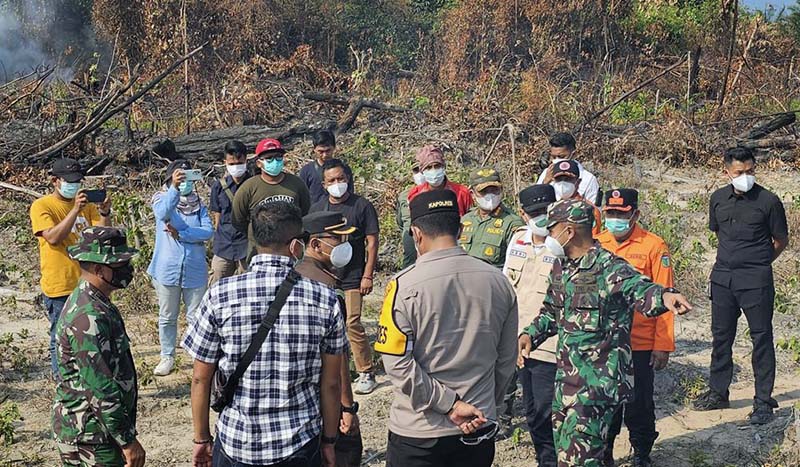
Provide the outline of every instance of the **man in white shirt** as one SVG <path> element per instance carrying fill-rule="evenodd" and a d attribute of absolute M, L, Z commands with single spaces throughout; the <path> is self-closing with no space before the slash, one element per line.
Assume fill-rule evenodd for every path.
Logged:
<path fill-rule="evenodd" d="M 551 160 L 552 164 L 565 160 L 574 159 L 573 155 L 576 149 L 576 142 L 573 136 L 568 133 L 556 133 L 549 139 Z M 600 193 L 599 183 L 595 175 L 590 172 L 578 162 L 581 182 L 578 188 L 578 193 L 590 202 L 599 205 L 600 201 L 598 197 Z M 550 175 L 550 167 L 546 167 L 537 180 L 537 184 L 548 184 L 552 182 L 552 178 Z"/>

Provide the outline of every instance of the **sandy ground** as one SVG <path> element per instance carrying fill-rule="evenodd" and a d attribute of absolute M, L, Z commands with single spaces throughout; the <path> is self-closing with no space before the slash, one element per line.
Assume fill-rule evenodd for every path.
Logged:
<path fill-rule="evenodd" d="M 793 414 L 793 407 L 800 407 L 800 370 L 788 352 L 778 351 L 779 364 L 774 396 L 781 405 L 772 424 L 755 428 L 744 423 L 754 396 L 750 360 L 751 349 L 744 319 L 740 323 L 734 354 L 736 369 L 731 393 L 732 409 L 701 413 L 690 410 L 685 403 L 687 394 L 697 389 L 705 376 L 710 358 L 710 314 L 708 301 L 695 297 L 696 311 L 685 318 L 678 318 L 676 324 L 677 349 L 667 369 L 656 375 L 657 428 L 660 433 L 653 456 L 656 465 L 682 467 L 763 465 L 760 460 L 782 444 L 784 449 L 797 449 L 798 418 Z M 49 365 L 47 354 L 47 319 L 36 301 L 37 249 L 29 244 L 21 249 L 3 248 L 0 257 L 6 266 L 13 263 L 18 269 L 1 280 L 0 286 L 15 291 L 17 300 L 6 298 L 0 288 L 0 336 L 12 333 L 17 351 L 8 346 L 0 360 L 0 397 L 18 405 L 24 419 L 15 424 L 16 438 L 11 446 L 0 448 L 0 465 L 56 465 L 57 455 L 50 434 L 49 412 L 53 394 L 52 384 L 46 376 Z M 135 296 L 125 297 L 132 310 L 124 310 L 140 375 L 146 375 L 140 391 L 138 425 L 140 439 L 148 454 L 148 466 L 190 466 L 192 429 L 189 396 L 191 363 L 184 353 L 178 360 L 178 371 L 163 379 L 147 378 L 158 359 L 157 332 L 151 291 L 141 277 L 142 282 Z M 358 397 L 362 407 L 361 422 L 365 448 L 364 465 L 383 466 L 387 435 L 386 422 L 392 397 L 391 388 L 384 375 L 379 375 L 380 386 L 372 395 Z M 517 467 L 536 465 L 529 435 L 524 430 L 524 419 L 517 417 L 515 423 L 520 435 L 497 443 L 496 466 Z M 669 172 L 660 180 L 652 173 L 647 176 L 679 200 L 706 188 L 708 184 L 691 171 Z M 775 317 L 776 338 L 796 336 L 800 334 L 792 316 L 784 313 Z M 765 179 L 790 193 L 800 180 L 797 173 L 771 173 Z M 381 297 L 376 292 L 366 301 L 369 332 L 373 335 L 376 313 Z M 619 465 L 626 465 L 630 448 L 625 431 L 617 440 L 616 453 Z M 4 226 L 0 231 L 0 243 L 14 242 L 14 230 Z M 26 373 L 11 369 L 13 359 L 23 359 L 29 368 Z M 628 168 L 617 173 L 617 177 L 625 178 L 635 175 L 635 170 Z M 781 465 L 800 465 L 793 460 Z M 25 208 L 21 202 L 14 209 Z M 521 414 L 521 400 L 516 411 Z M 707 261 L 714 260 L 709 251 Z"/>

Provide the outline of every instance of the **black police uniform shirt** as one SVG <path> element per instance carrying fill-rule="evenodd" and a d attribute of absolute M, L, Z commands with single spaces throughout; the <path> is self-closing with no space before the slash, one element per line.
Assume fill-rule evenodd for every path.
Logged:
<path fill-rule="evenodd" d="M 249 178 L 249 174 L 245 174 L 237 185 L 230 175 L 226 173 L 223 186 L 220 179 L 215 179 L 210 188 L 210 211 L 220 213 L 219 225 L 214 234 L 213 247 L 213 254 L 228 260 L 237 261 L 247 258 L 248 248 L 248 238 L 246 234 L 239 231 L 232 225 L 232 209 L 233 201 L 226 192 L 225 187 L 229 187 L 231 194 L 235 194 L 238 189 L 245 180 Z"/>
<path fill-rule="evenodd" d="M 788 237 L 787 221 L 782 201 L 774 194 L 756 183 L 751 190 L 741 195 L 737 195 L 730 184 L 714 192 L 710 198 L 709 227 L 711 231 L 716 232 L 719 239 L 716 262 L 712 270 L 711 282 L 735 290 L 755 289 L 774 285 L 771 265 L 774 255 L 773 239 L 784 240 Z"/>
<path fill-rule="evenodd" d="M 338 271 L 342 290 L 359 289 L 364 272 L 366 261 L 366 244 L 365 239 L 366 235 L 374 235 L 379 233 L 379 224 L 377 212 L 371 202 L 357 194 L 350 194 L 344 202 L 337 204 L 330 203 L 327 197 L 313 204 L 309 212 L 330 211 L 341 213 L 346 219 L 348 227 L 354 227 L 358 230 L 349 237 L 353 249 L 352 258 L 348 266 Z"/>

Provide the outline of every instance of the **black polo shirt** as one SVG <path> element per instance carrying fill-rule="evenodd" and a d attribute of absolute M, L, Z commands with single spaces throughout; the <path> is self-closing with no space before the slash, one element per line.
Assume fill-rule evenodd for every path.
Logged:
<path fill-rule="evenodd" d="M 714 192 L 710 198 L 709 221 L 710 230 L 717 233 L 719 242 L 716 261 L 711 274 L 711 281 L 734 290 L 741 290 L 757 288 L 773 285 L 772 264 L 774 253 L 773 239 L 783 240 L 789 237 L 786 217 L 782 201 L 775 195 L 756 183 L 750 191 L 738 196 L 734 191 L 732 185 L 728 185 Z"/>

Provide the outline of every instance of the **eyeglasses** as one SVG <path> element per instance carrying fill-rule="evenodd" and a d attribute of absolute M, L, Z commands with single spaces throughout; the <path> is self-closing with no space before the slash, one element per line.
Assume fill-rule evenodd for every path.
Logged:
<path fill-rule="evenodd" d="M 460 437 L 460 441 L 467 446 L 477 446 L 485 441 L 494 439 L 499 431 L 499 425 L 496 420 L 488 419 L 484 427 L 478 430 L 477 432 L 470 435 L 465 435 Z"/>

